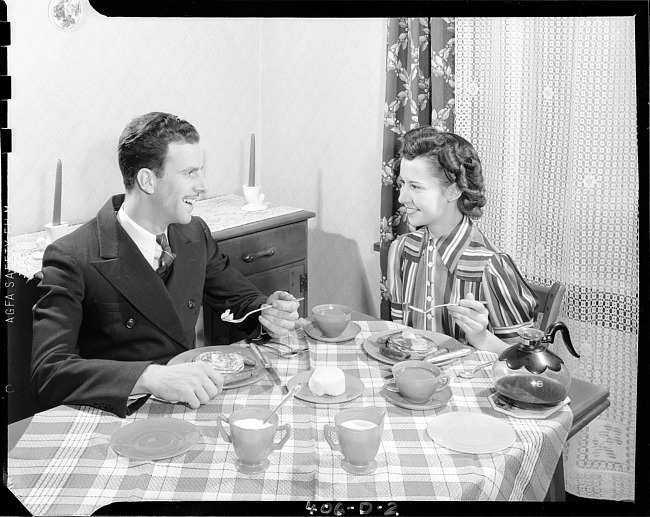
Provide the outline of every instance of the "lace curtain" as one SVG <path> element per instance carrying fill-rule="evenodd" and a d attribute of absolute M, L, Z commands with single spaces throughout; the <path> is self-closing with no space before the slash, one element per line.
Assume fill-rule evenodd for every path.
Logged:
<path fill-rule="evenodd" d="M 637 340 L 639 309 L 638 161 L 637 156 L 634 19 L 626 17 L 579 18 L 456 18 L 456 132 L 475 144 L 485 169 L 488 199 L 485 216 L 478 221 L 482 230 L 500 247 L 512 255 L 526 278 L 543 284 L 560 281 L 568 287 L 559 319 L 566 322 L 581 359 L 570 357 L 558 339 L 552 349 L 564 359 L 572 376 L 610 388 L 611 407 L 569 441 L 564 451 L 566 490 L 576 496 L 613 500 L 634 500 L 637 375 Z"/>
<path fill-rule="evenodd" d="M 454 109 L 454 18 L 389 18 L 387 30 L 387 80 L 385 101 L 381 201 L 380 241 L 377 248 L 380 253 L 381 281 L 381 296 L 380 315 L 382 319 L 390 320 L 390 307 L 387 295 L 386 280 L 386 263 L 390 244 L 397 235 L 410 231 L 405 211 L 397 201 L 399 193 L 396 187 L 397 172 L 394 167 L 399 144 L 399 137 L 408 130 L 418 126 L 432 124 L 448 131 L 453 131 Z"/>

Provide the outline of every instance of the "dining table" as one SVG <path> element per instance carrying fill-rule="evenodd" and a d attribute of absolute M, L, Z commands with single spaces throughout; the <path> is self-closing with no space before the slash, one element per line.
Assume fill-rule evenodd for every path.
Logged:
<path fill-rule="evenodd" d="M 458 374 L 484 362 L 498 359 L 493 352 L 474 350 L 468 355 L 441 368 L 450 378 L 451 397 L 437 408 L 423 409 L 397 406 L 383 389 L 392 364 L 368 353 L 368 342 L 388 331 L 404 330 L 405 326 L 355 313 L 353 335 L 343 341 L 317 339 L 312 333 L 293 332 L 279 341 L 302 352 L 287 358 L 264 346 L 260 347 L 273 366 L 274 375 L 265 375 L 254 382 L 235 389 L 225 389 L 215 398 L 196 409 L 151 398 L 126 419 L 90 406 L 62 405 L 33 415 L 8 455 L 6 485 L 23 506 L 33 515 L 91 515 L 122 504 L 209 502 L 247 501 L 256 502 L 289 501 L 309 510 L 309 501 L 318 501 L 316 515 L 326 505 L 336 516 L 345 514 L 343 503 L 357 501 L 359 505 L 384 500 L 384 508 L 404 502 L 431 501 L 545 501 L 570 432 L 576 432 L 571 403 L 544 418 L 517 418 L 496 410 L 488 398 L 494 391 L 489 367 L 478 371 L 471 379 Z M 277 410 L 280 423 L 291 425 L 290 437 L 282 449 L 270 452 L 268 470 L 251 474 L 238 471 L 235 464 L 237 457 L 233 447 L 218 433 L 217 418 L 243 408 L 275 408 L 286 394 L 288 385 L 320 366 L 335 366 L 361 381 L 362 387 L 356 397 L 337 403 L 311 401 L 295 397 Z M 341 452 L 332 450 L 322 431 L 344 409 L 373 406 L 385 411 L 382 439 L 376 458 L 377 468 L 372 474 L 356 475 L 342 469 Z M 180 419 L 197 427 L 200 437 L 187 451 L 165 459 L 133 459 L 118 453 L 110 444 L 115 433 L 133 423 L 153 419 Z M 461 452 L 445 447 L 431 437 L 430 426 L 439 417 L 460 412 L 493 417 L 513 431 L 513 443 L 495 452 Z M 607 407 L 601 395 L 598 402 L 583 410 L 584 424 Z"/>

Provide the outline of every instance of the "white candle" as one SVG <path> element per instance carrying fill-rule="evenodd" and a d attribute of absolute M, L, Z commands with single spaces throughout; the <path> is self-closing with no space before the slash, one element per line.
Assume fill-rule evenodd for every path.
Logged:
<path fill-rule="evenodd" d="M 52 224 L 56 226 L 61 224 L 61 199 L 62 177 L 62 163 L 60 159 L 57 159 L 56 164 L 56 170 L 55 191 L 54 200 L 53 215 Z"/>
<path fill-rule="evenodd" d="M 250 153 L 249 176 L 249 186 L 251 187 L 255 186 L 255 137 L 254 133 L 251 134 Z"/>

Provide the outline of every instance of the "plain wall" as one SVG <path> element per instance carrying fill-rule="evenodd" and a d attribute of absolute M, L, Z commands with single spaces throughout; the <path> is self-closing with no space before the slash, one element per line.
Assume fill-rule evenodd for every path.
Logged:
<path fill-rule="evenodd" d="M 357 310 L 378 315 L 380 264 L 371 244 L 378 240 L 382 121 L 385 77 L 385 20 L 380 18 L 330 19 L 251 18 L 108 18 L 94 11 L 87 1 L 83 0 L 81 24 L 69 32 L 58 31 L 48 20 L 47 3 L 40 0 L 9 0 L 7 5 L 11 31 L 8 64 L 13 96 L 9 103 L 8 124 L 12 131 L 13 149 L 8 158 L 8 235 L 36 232 L 51 220 L 56 158 L 63 160 L 62 220 L 73 224 L 91 219 L 111 195 L 124 191 L 117 163 L 117 140 L 130 118 L 149 111 L 170 111 L 194 123 L 201 135 L 209 190 L 207 197 L 231 193 L 240 194 L 248 173 L 250 133 L 256 133 L 258 177 L 269 202 L 312 210 L 317 216 L 309 222 L 309 306 L 329 302 L 347 303 Z"/>

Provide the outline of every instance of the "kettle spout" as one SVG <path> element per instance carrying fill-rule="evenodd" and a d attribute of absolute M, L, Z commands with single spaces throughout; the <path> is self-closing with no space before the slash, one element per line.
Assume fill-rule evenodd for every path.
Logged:
<path fill-rule="evenodd" d="M 548 327 L 546 331 L 546 335 L 542 338 L 542 342 L 547 343 L 553 343 L 555 335 L 557 331 L 561 331 L 564 343 L 567 349 L 574 357 L 579 358 L 580 356 L 573 347 L 570 336 L 569 331 L 565 323 L 561 322 L 555 322 Z"/>

